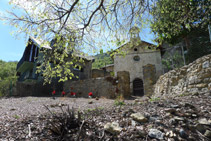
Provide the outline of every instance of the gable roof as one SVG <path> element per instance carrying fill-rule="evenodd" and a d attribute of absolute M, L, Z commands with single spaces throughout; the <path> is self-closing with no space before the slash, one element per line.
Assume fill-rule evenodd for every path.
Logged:
<path fill-rule="evenodd" d="M 29 40 L 30 38 L 36 46 L 37 45 L 40 49 L 42 47 L 48 49 L 53 49 L 43 41 L 40 39 L 34 38 L 36 37 L 29 36 Z"/>
<path fill-rule="evenodd" d="M 120 49 L 124 48 L 127 44 L 131 43 L 133 41 L 129 41 L 120 46 L 116 48 L 113 52 L 115 52 Z M 157 46 L 153 44 L 145 41 L 140 40 L 141 42 L 139 43 L 144 44 L 146 44 L 150 46 L 155 46 L 155 47 Z"/>
<path fill-rule="evenodd" d="M 35 38 L 35 37 L 30 36 L 29 39 L 30 39 L 34 42 L 32 43 L 36 43 L 34 44 L 37 45 L 40 49 L 42 47 L 48 49 L 52 49 L 52 47 L 48 46 L 43 40 Z M 85 59 L 89 61 L 93 61 L 95 59 L 93 57 L 89 56 L 82 55 L 81 53 L 74 53 L 73 55 L 77 57 L 79 57 Z"/>

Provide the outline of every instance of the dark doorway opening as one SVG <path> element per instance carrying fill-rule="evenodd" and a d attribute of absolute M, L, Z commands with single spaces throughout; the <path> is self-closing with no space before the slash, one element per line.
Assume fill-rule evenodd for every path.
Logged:
<path fill-rule="evenodd" d="M 143 96 L 144 95 L 144 91 L 143 82 L 141 79 L 137 78 L 133 81 L 133 95 L 136 96 Z"/>

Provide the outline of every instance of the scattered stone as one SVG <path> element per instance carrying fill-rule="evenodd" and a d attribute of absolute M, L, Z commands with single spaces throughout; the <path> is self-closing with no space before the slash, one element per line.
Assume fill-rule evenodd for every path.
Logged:
<path fill-rule="evenodd" d="M 194 118 L 199 117 L 195 114 L 190 115 Z"/>
<path fill-rule="evenodd" d="M 180 106 L 178 105 L 172 105 L 169 107 L 174 108 L 180 108 Z"/>
<path fill-rule="evenodd" d="M 88 104 L 93 104 L 93 101 L 89 101 Z"/>
<path fill-rule="evenodd" d="M 210 120 L 209 118 L 208 123 L 211 124 L 211 119 Z"/>
<path fill-rule="evenodd" d="M 136 128 L 138 131 L 139 136 L 144 137 L 148 134 L 144 131 L 144 127 L 142 126 L 136 126 Z"/>
<path fill-rule="evenodd" d="M 135 112 L 134 111 L 134 110 L 130 108 L 130 109 L 127 110 L 123 112 L 123 117 L 126 117 Z"/>
<path fill-rule="evenodd" d="M 148 120 L 143 114 L 139 113 L 134 113 L 133 115 L 132 113 L 130 117 L 134 120 L 142 123 L 144 123 L 148 121 Z"/>
<path fill-rule="evenodd" d="M 150 129 L 148 135 L 150 136 L 148 137 L 155 138 L 160 140 L 164 139 L 164 133 L 159 130 L 155 129 Z"/>
<path fill-rule="evenodd" d="M 204 136 L 210 139 L 211 139 L 211 131 L 210 130 L 206 130 L 206 133 L 205 131 Z"/>
<path fill-rule="evenodd" d="M 176 112 L 176 109 L 172 108 L 166 108 L 165 111 L 166 112 L 173 114 Z"/>
<path fill-rule="evenodd" d="M 136 122 L 133 120 L 131 120 L 131 124 L 132 126 L 136 126 Z"/>
<path fill-rule="evenodd" d="M 122 129 L 117 122 L 113 122 L 111 123 L 107 123 L 104 127 L 105 130 L 113 134 L 117 134 L 121 132 L 122 130 Z"/>
<path fill-rule="evenodd" d="M 177 121 L 184 121 L 184 119 L 185 118 L 176 116 L 173 118 Z"/>
<path fill-rule="evenodd" d="M 67 104 L 59 103 L 58 106 L 59 107 L 67 106 Z M 55 106 L 56 106 L 56 105 L 55 104 Z"/>
<path fill-rule="evenodd" d="M 188 135 L 185 131 L 184 129 L 180 129 L 179 132 L 180 137 L 185 138 L 189 137 L 188 136 Z"/>
<path fill-rule="evenodd" d="M 140 102 L 140 99 L 136 99 L 134 100 L 135 102 L 136 103 Z"/>
<path fill-rule="evenodd" d="M 185 105 L 185 107 L 189 107 L 193 109 L 197 108 L 193 105 L 189 103 L 185 103 L 184 107 Z"/>
<path fill-rule="evenodd" d="M 172 125 L 174 125 L 178 122 L 173 118 L 172 117 L 169 121 L 169 123 Z"/>
<path fill-rule="evenodd" d="M 204 125 L 210 125 L 210 124 L 206 118 L 201 118 L 203 119 L 198 120 L 198 123 Z"/>
<path fill-rule="evenodd" d="M 203 69 L 208 68 L 209 68 L 209 61 L 205 61 L 202 65 L 202 67 Z"/>
<path fill-rule="evenodd" d="M 166 136 L 171 138 L 176 137 L 176 134 L 172 131 L 170 131 L 166 133 Z"/>
<path fill-rule="evenodd" d="M 205 134 L 206 128 L 205 126 L 201 124 L 198 124 L 195 126 L 196 130 L 197 130 L 201 133 L 203 134 L 204 132 Z"/>
<path fill-rule="evenodd" d="M 149 117 L 149 121 L 155 122 L 156 121 L 162 119 L 157 115 L 151 115 L 153 116 Z"/>

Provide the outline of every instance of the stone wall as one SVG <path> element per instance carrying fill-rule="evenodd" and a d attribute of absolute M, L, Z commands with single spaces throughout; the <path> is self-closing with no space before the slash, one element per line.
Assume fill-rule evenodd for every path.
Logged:
<path fill-rule="evenodd" d="M 130 89 L 130 76 L 129 72 L 125 71 L 119 71 L 121 72 L 117 72 L 117 81 L 118 79 L 117 86 L 118 90 L 117 95 L 120 96 L 121 96 L 125 98 L 129 98 L 131 96 Z"/>
<path fill-rule="evenodd" d="M 69 93 L 72 91 L 73 92 L 75 92 L 77 97 L 83 97 L 87 98 L 89 92 L 92 92 L 94 97 L 100 97 L 111 98 L 115 98 L 116 96 L 116 80 L 111 77 L 105 77 L 107 78 L 102 78 L 90 79 L 75 81 L 68 81 L 64 83 L 64 90 Z"/>
<path fill-rule="evenodd" d="M 125 72 L 125 71 L 123 72 L 118 72 L 118 77 L 116 78 L 108 76 L 110 77 L 107 77 L 95 78 L 83 80 L 75 81 L 68 81 L 64 83 L 64 91 L 69 93 L 71 92 L 75 92 L 78 98 L 79 97 L 83 97 L 87 98 L 89 92 L 92 92 L 94 97 L 99 97 L 110 98 L 112 99 L 118 97 L 116 96 L 121 96 L 125 98 L 129 98 L 130 96 L 130 81 L 129 72 Z"/>
<path fill-rule="evenodd" d="M 15 93 L 13 93 L 13 96 L 51 96 L 52 89 L 52 85 L 44 85 L 40 82 L 41 83 L 31 82 L 17 82 L 16 84 Z"/>
<path fill-rule="evenodd" d="M 106 72 L 105 70 L 99 69 L 93 69 L 92 72 L 92 78 L 96 78 L 103 77 L 110 76 L 110 72 Z"/>
<path fill-rule="evenodd" d="M 164 97 L 175 96 L 180 95 L 193 94 L 210 93 L 211 91 L 211 54 L 210 54 L 198 59 L 192 63 L 188 65 L 181 67 L 183 68 L 173 70 L 161 76 L 160 77 L 157 82 L 154 89 L 155 97 L 163 96 Z"/>
<path fill-rule="evenodd" d="M 156 82 L 157 78 L 156 77 L 156 70 L 155 65 L 150 64 L 146 64 L 148 65 L 143 66 L 143 73 L 144 87 L 144 91 L 145 95 L 148 95 L 149 96 L 153 94 L 153 86 Z"/>

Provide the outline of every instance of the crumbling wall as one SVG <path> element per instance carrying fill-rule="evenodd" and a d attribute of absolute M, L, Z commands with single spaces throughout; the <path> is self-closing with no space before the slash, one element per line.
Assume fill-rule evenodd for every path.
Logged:
<path fill-rule="evenodd" d="M 176 95 L 192 94 L 211 93 L 211 54 L 210 54 L 196 60 L 188 65 L 181 67 L 183 68 L 173 70 L 161 76 L 160 77 L 156 83 L 154 92 L 156 97 L 161 96 L 165 97 L 178 96 Z"/>
<path fill-rule="evenodd" d="M 119 97 L 120 95 L 124 97 L 125 98 L 129 98 L 131 96 L 130 89 L 130 76 L 129 72 L 125 71 L 121 71 L 117 72 L 117 78 L 118 82 L 117 85 L 118 93 Z"/>
<path fill-rule="evenodd" d="M 15 93 L 14 91 L 13 96 L 50 96 L 52 91 L 52 85 L 44 85 L 40 82 L 17 82 L 16 84 Z"/>
<path fill-rule="evenodd" d="M 146 64 L 148 65 L 143 66 L 143 73 L 144 87 L 144 91 L 145 95 L 148 95 L 149 96 L 153 94 L 153 86 L 156 82 L 156 70 L 155 65 L 150 64 Z"/>
<path fill-rule="evenodd" d="M 79 97 L 88 97 L 88 93 L 91 92 L 93 93 L 94 97 L 117 98 L 116 97 L 121 95 L 122 96 L 125 98 L 129 98 L 131 93 L 130 92 L 130 79 L 129 72 L 118 72 L 118 76 L 117 78 L 111 77 L 105 77 L 88 79 L 84 80 L 74 81 L 69 81 L 65 82 L 64 86 L 64 90 L 69 93 L 71 92 L 75 92 L 78 98 Z"/>
<path fill-rule="evenodd" d="M 93 69 L 92 72 L 92 78 L 94 78 L 105 77 L 110 76 L 110 72 L 106 72 L 105 70 L 97 69 Z"/>
<path fill-rule="evenodd" d="M 64 83 L 64 90 L 69 93 L 72 91 L 73 92 L 75 92 L 77 97 L 83 97 L 87 98 L 89 92 L 92 92 L 94 97 L 100 97 L 111 98 L 115 98 L 116 96 L 115 91 L 116 93 L 116 86 L 115 81 L 112 77 L 111 80 L 107 78 L 102 77 L 104 78 L 89 79 L 76 81 L 68 81 Z"/>

